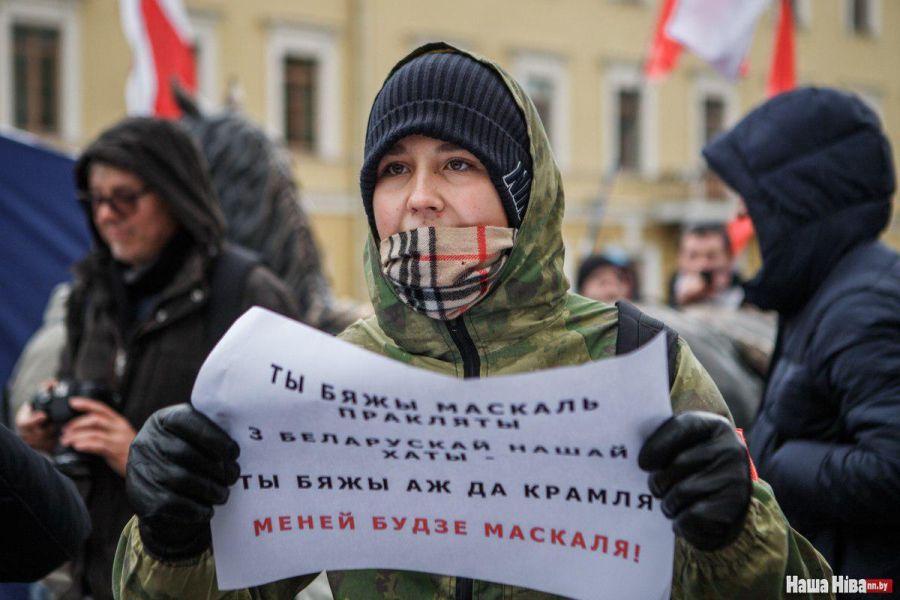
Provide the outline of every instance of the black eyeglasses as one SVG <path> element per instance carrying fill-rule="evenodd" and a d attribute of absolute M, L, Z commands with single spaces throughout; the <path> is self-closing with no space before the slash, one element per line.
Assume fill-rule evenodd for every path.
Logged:
<path fill-rule="evenodd" d="M 146 187 L 140 190 L 130 191 L 117 191 L 109 196 L 101 196 L 85 192 L 79 193 L 78 198 L 82 204 L 93 212 L 97 211 L 102 204 L 106 203 L 118 216 L 123 217 L 131 215 L 135 212 L 137 203 L 140 198 L 147 194 L 150 190 Z"/>

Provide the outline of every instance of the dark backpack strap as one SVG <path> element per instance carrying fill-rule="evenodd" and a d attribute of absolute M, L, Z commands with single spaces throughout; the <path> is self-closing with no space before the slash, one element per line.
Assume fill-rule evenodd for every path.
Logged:
<path fill-rule="evenodd" d="M 618 312 L 618 329 L 616 345 L 616 356 L 633 351 L 639 348 L 649 341 L 661 331 L 665 331 L 667 347 L 669 383 L 670 389 L 674 383 L 677 366 L 678 340 L 678 333 L 658 320 L 649 316 L 627 301 L 621 300 L 616 305 Z"/>
<path fill-rule="evenodd" d="M 226 243 L 212 265 L 210 281 L 210 293 L 207 316 L 207 334 L 211 347 L 217 343 L 228 329 L 242 314 L 243 294 L 248 274 L 258 265 L 262 264 L 259 256 L 251 251 L 240 246 Z"/>

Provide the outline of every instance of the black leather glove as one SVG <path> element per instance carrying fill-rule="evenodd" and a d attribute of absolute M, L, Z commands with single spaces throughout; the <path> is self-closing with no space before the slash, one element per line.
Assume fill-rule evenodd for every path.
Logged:
<path fill-rule="evenodd" d="M 170 561 L 185 559 L 202 553 L 210 544 L 209 521 L 212 517 L 214 504 L 223 504 L 227 499 L 229 486 L 236 482 L 240 472 L 237 462 L 239 447 L 223 430 L 188 404 L 179 404 L 158 411 L 151 416 L 138 433 L 130 449 L 126 473 L 126 489 L 129 500 L 139 519 L 139 529 L 144 546 L 150 554 L 159 559 Z"/>
<path fill-rule="evenodd" d="M 661 511 L 673 522 L 674 532 L 699 549 L 705 551 L 717 550 L 733 542 L 742 530 L 750 502 L 751 483 L 747 451 L 728 420 L 712 413 L 695 411 L 677 414 L 664 422 L 645 442 L 639 454 L 638 463 L 643 470 L 650 472 L 649 489 L 655 497 L 662 499 Z"/>

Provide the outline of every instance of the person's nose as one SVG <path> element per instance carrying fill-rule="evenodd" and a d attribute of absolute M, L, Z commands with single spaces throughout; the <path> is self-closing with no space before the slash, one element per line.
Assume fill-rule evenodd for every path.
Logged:
<path fill-rule="evenodd" d="M 413 186 L 407 200 L 407 206 L 410 211 L 414 213 L 420 213 L 420 216 L 428 218 L 437 214 L 444 210 L 444 201 L 436 180 L 436 175 L 426 170 L 421 170 L 416 175 L 413 182 Z"/>

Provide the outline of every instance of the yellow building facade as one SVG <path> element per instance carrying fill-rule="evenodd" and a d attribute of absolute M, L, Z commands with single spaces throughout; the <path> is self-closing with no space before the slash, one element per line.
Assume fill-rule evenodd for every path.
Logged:
<path fill-rule="evenodd" d="M 565 230 L 569 274 L 584 251 L 615 245 L 636 257 L 641 265 L 643 289 L 648 296 L 664 297 L 666 276 L 673 270 L 679 229 L 689 222 L 727 220 L 736 201 L 705 178 L 699 152 L 705 140 L 764 99 L 777 15 L 774 5 L 761 19 L 748 60 L 748 73 L 737 85 L 727 82 L 696 58 L 684 54 L 677 69 L 661 82 L 647 83 L 640 70 L 654 28 L 659 2 L 650 0 L 350 0 L 185 0 L 195 38 L 199 92 L 209 110 L 220 110 L 227 96 L 239 104 L 247 116 L 292 147 L 305 208 L 310 214 L 336 293 L 365 299 L 361 257 L 367 227 L 358 198 L 357 180 L 369 107 L 391 65 L 425 41 L 447 40 L 497 60 L 524 84 L 544 116 L 568 195 Z M 121 28 L 118 0 L 0 0 L 0 125 L 28 128 L 73 151 L 126 113 L 124 89 L 132 58 Z M 900 149 L 900 2 L 892 0 L 795 0 L 797 75 L 799 84 L 838 86 L 857 92 L 879 111 L 896 151 Z M 43 55 L 56 56 L 55 69 L 23 72 L 22 52 L 38 63 Z M 900 219 L 896 214 L 885 240 L 900 248 Z M 750 256 L 744 266 L 751 269 L 759 259 Z"/>

